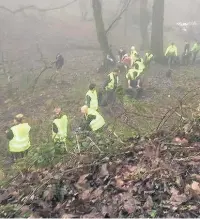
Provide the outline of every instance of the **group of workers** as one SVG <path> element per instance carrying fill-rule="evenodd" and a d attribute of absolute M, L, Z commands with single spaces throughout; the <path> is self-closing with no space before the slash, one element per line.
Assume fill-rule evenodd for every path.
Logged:
<path fill-rule="evenodd" d="M 19 114 L 15 116 L 13 126 L 6 131 L 7 138 L 9 141 L 9 151 L 11 154 L 14 161 L 20 158 L 23 158 L 27 153 L 31 145 L 29 136 L 31 128 L 29 124 L 26 122 L 23 114 Z M 94 132 L 101 131 L 105 125 L 105 121 L 98 111 L 99 106 L 98 101 L 98 97 L 96 89 L 94 84 L 91 84 L 87 93 L 86 94 L 86 105 L 81 107 L 81 112 L 84 116 L 84 121 L 81 125 L 81 129 Z M 55 145 L 59 146 L 63 145 L 66 149 L 66 141 L 68 137 L 68 118 L 66 114 L 62 110 L 60 107 L 54 108 L 54 119 L 52 125 L 52 140 Z"/>
<path fill-rule="evenodd" d="M 198 54 L 200 50 L 200 42 L 196 40 L 196 41 L 193 45 L 191 51 L 190 49 L 190 45 L 188 41 L 185 41 L 184 50 L 182 55 L 181 60 L 179 60 L 183 65 L 194 64 L 196 60 Z M 170 68 L 174 63 L 178 61 L 178 53 L 177 46 L 173 43 L 171 43 L 167 49 L 165 53 L 165 55 L 168 59 L 168 63 Z"/>
<path fill-rule="evenodd" d="M 145 71 L 149 69 L 150 64 L 154 57 L 150 52 L 145 53 L 144 58 L 140 57 L 134 46 L 132 46 L 129 54 L 122 49 L 119 50 L 119 64 L 109 73 L 106 81 L 103 86 L 107 97 L 107 101 L 112 104 L 115 98 L 115 92 L 119 84 L 119 73 L 124 71 L 127 79 L 128 89 L 141 88 L 142 77 Z M 104 119 L 99 112 L 99 106 L 101 103 L 98 93 L 96 89 L 96 85 L 92 83 L 89 87 L 89 89 L 85 96 L 85 105 L 81 107 L 81 112 L 84 117 L 84 121 L 80 128 L 83 130 L 86 130 L 94 132 L 98 132 L 106 128 L 106 124 Z M 30 141 L 29 135 L 31 128 L 28 123 L 24 121 L 24 117 L 23 114 L 18 114 L 14 119 L 14 124 L 11 128 L 6 131 L 7 137 L 9 141 L 9 150 L 11 153 L 14 160 L 24 156 L 27 152 L 31 146 Z M 56 145 L 61 144 L 65 144 L 68 137 L 68 117 L 63 113 L 61 107 L 54 108 L 54 119 L 52 125 L 52 140 Z M 185 44 L 184 52 L 182 56 L 184 63 L 189 63 L 189 58 L 187 58 L 192 56 L 192 63 L 194 63 L 197 55 L 200 50 L 200 43 L 196 41 L 190 52 L 190 47 L 188 41 Z M 168 59 L 169 63 L 173 63 L 178 55 L 177 48 L 172 42 L 167 49 L 165 55 Z M 59 70 L 63 67 L 64 61 L 62 55 L 58 54 L 56 58 L 56 69 Z"/>

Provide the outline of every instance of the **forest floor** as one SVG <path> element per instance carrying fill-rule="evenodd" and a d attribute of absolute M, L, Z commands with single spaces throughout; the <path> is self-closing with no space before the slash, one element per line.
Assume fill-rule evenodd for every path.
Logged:
<path fill-rule="evenodd" d="M 110 112 L 109 108 L 101 109 L 103 115 L 109 123 L 113 124 L 112 130 L 126 143 L 114 142 L 100 145 L 101 154 L 96 148 L 93 155 L 89 149 L 83 149 L 83 153 L 66 155 L 63 164 L 59 163 L 46 169 L 35 169 L 30 167 L 28 172 L 21 172 L 16 179 L 10 181 L 7 189 L 3 188 L 0 190 L 1 216 L 12 216 L 70 217 L 74 216 L 97 217 L 137 216 L 156 217 L 194 217 L 200 214 L 196 207 L 199 202 L 199 159 L 198 155 L 199 145 L 195 140 L 192 144 L 173 143 L 173 138 L 177 135 L 178 131 L 192 116 L 199 104 L 199 76 L 198 66 L 175 67 L 171 79 L 166 78 L 166 67 L 154 63 L 145 75 L 144 92 L 142 98 L 138 100 L 131 100 L 125 97 L 122 112 Z M 11 125 L 14 116 L 19 113 L 23 113 L 32 127 L 31 138 L 33 148 L 45 144 L 51 135 L 52 111 L 58 104 L 69 117 L 71 133 L 73 137 L 73 130 L 77 128 L 81 119 L 80 108 L 84 103 L 84 99 L 90 82 L 95 82 L 100 89 L 106 78 L 106 74 L 97 74 L 96 70 L 101 62 L 101 53 L 98 49 L 95 32 L 90 22 L 83 25 L 80 21 L 74 21 L 72 26 L 70 20 L 66 23 L 50 20 L 40 23 L 28 17 L 26 21 L 19 21 L 15 28 L 5 27 L 3 43 L 4 69 L 13 76 L 11 83 L 7 83 L 7 78 L 5 73 L 1 70 L 0 103 L 0 115 L 1 119 L 0 136 L 1 159 L 3 164 L 7 158 L 7 141 L 4 134 L 5 129 Z M 41 71 L 53 61 L 59 51 L 65 56 L 65 65 L 61 75 L 57 75 L 56 80 L 50 80 L 51 76 L 55 73 L 55 69 L 50 67 L 36 80 Z M 165 135 L 150 137 L 152 133 L 156 133 L 161 130 L 165 130 Z M 149 140 L 133 140 L 137 135 L 146 136 Z M 125 75 L 120 75 L 121 85 L 126 86 Z M 12 171 L 24 170 L 20 167 L 13 167 Z M 119 42 L 113 40 L 116 48 L 121 46 Z M 100 141 L 93 142 L 93 147 Z M 25 33 L 22 38 L 21 32 Z"/>

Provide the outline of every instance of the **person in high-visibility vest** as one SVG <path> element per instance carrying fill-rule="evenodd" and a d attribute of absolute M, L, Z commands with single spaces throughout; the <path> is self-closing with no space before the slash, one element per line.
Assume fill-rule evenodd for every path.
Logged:
<path fill-rule="evenodd" d="M 139 84 L 137 79 L 139 76 L 141 71 L 139 70 L 139 66 L 136 62 L 134 66 L 134 67 L 131 68 L 126 75 L 126 77 L 128 81 L 128 88 L 131 89 L 138 87 L 139 87 Z"/>
<path fill-rule="evenodd" d="M 145 55 L 144 60 L 144 64 L 147 69 L 149 68 L 150 64 L 153 59 L 153 54 L 151 52 L 147 52 Z"/>
<path fill-rule="evenodd" d="M 191 50 L 192 58 L 192 64 L 194 64 L 196 60 L 196 58 L 200 50 L 200 42 L 196 41 L 193 46 Z"/>
<path fill-rule="evenodd" d="M 86 105 L 90 108 L 96 110 L 98 110 L 98 95 L 96 89 L 96 85 L 92 83 L 92 84 L 89 85 L 89 89 L 87 93 L 86 94 Z"/>
<path fill-rule="evenodd" d="M 105 91 L 105 97 L 101 104 L 103 105 L 112 104 L 114 103 L 116 99 L 116 95 L 115 92 L 117 88 L 119 85 L 119 79 L 118 75 L 120 71 L 117 67 L 116 69 L 115 69 L 109 74 L 107 79 L 103 86 Z"/>
<path fill-rule="evenodd" d="M 137 58 L 138 53 L 137 52 L 134 46 L 132 46 L 131 49 L 131 55 L 130 53 L 131 61 L 131 65 L 132 67 Z"/>
<path fill-rule="evenodd" d="M 31 145 L 30 144 L 29 133 L 31 128 L 28 123 L 25 123 L 23 114 L 19 114 L 15 116 L 14 121 L 14 126 L 13 126 L 8 130 L 6 131 L 7 137 L 9 140 L 9 150 L 11 153 L 14 160 L 18 159 L 16 158 L 20 158 L 24 157 L 25 154 L 27 154 L 28 150 L 29 149 Z"/>
<path fill-rule="evenodd" d="M 175 62 L 178 55 L 177 48 L 174 43 L 171 43 L 166 50 L 165 55 L 168 59 L 169 68 L 171 68 L 171 65 L 175 63 L 173 62 Z"/>
<path fill-rule="evenodd" d="M 119 79 L 118 75 L 119 73 L 119 69 L 118 68 L 114 69 L 109 75 L 108 73 L 108 78 L 104 84 L 105 91 L 106 90 L 115 90 L 117 87 L 119 83 Z"/>
<path fill-rule="evenodd" d="M 90 108 L 89 109 L 87 105 L 81 107 L 81 113 L 84 114 L 85 123 L 84 124 L 82 127 L 83 130 L 91 131 L 95 132 L 97 131 L 101 131 L 105 125 L 105 121 L 104 118 L 95 110 Z"/>
<path fill-rule="evenodd" d="M 54 109 L 55 117 L 53 121 L 52 128 L 52 138 L 54 142 L 55 143 L 62 144 L 66 144 L 66 140 L 68 135 L 68 118 L 62 111 L 60 107 Z"/>

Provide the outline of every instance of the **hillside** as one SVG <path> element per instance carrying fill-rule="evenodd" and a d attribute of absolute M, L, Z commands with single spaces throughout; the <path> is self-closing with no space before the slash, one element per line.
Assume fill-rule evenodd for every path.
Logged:
<path fill-rule="evenodd" d="M 145 76 L 144 92 L 141 98 L 135 101 L 124 96 L 124 105 L 119 103 L 113 108 L 101 108 L 101 112 L 109 125 L 109 132 L 102 136 L 91 136 L 87 137 L 83 134 L 74 132 L 79 125 L 81 119 L 80 108 L 84 103 L 84 98 L 90 82 L 95 82 L 100 90 L 106 77 L 105 73 L 99 74 L 95 73 L 102 59 L 96 37 L 93 22 L 83 22 L 76 16 L 69 17 L 66 21 L 49 16 L 42 20 L 38 16 L 32 15 L 26 17 L 19 15 L 8 18 L 2 16 L 2 27 L 1 48 L 2 52 L 0 90 L 0 115 L 1 119 L 0 136 L 1 162 L 2 170 L 0 174 L 1 187 L 0 192 L 0 217 L 61 217 L 65 218 L 80 217 L 197 217 L 200 213 L 198 207 L 200 190 L 199 183 L 199 128 L 198 117 L 194 115 L 199 104 L 199 66 L 175 67 L 171 79 L 166 78 L 167 67 L 154 63 Z M 19 113 L 23 113 L 32 128 L 31 136 L 32 148 L 28 156 L 11 166 L 7 149 L 7 141 L 5 137 L 5 129 L 11 125 L 14 116 Z M 55 106 L 61 106 L 69 117 L 70 125 L 70 140 L 68 153 L 60 152 L 56 153 L 50 139 L 51 137 L 52 112 Z M 123 33 L 116 35 L 120 28 L 113 31 L 109 38 L 112 43 L 114 51 L 122 46 L 128 49 L 133 43 L 139 48 L 139 31 L 131 28 L 127 34 L 127 41 L 123 41 Z M 55 56 L 60 51 L 65 58 L 65 65 L 61 76 L 57 75 L 56 79 L 51 79 L 55 72 L 50 63 L 55 60 Z M 175 38 L 181 54 L 182 39 L 172 33 L 166 33 L 166 42 L 171 36 Z M 188 133 L 183 130 L 185 124 L 192 125 L 193 129 Z M 122 86 L 126 86 L 125 76 L 120 74 L 120 82 Z M 10 84 L 7 80 L 7 74 L 12 76 Z M 134 31 L 134 39 L 131 37 Z M 77 149 L 80 143 L 80 151 Z"/>

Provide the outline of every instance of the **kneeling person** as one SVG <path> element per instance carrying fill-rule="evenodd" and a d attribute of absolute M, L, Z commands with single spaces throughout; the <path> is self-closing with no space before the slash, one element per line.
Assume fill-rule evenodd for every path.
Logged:
<path fill-rule="evenodd" d="M 6 131 L 7 137 L 10 141 L 9 142 L 9 150 L 12 154 L 13 155 L 13 159 L 16 160 L 17 158 L 21 158 L 24 157 L 24 156 L 30 147 L 30 143 L 29 134 L 31 128 L 28 123 L 24 123 L 24 118 L 23 114 L 19 114 L 15 117 L 14 122 L 14 126 L 13 126 L 8 130 Z"/>
<path fill-rule="evenodd" d="M 99 131 L 103 128 L 105 124 L 105 120 L 104 119 L 96 110 L 89 108 L 85 105 L 86 106 L 81 107 L 81 113 L 85 115 L 84 116 L 85 121 L 84 126 L 82 128 L 85 130 L 92 131 L 94 132 Z"/>

